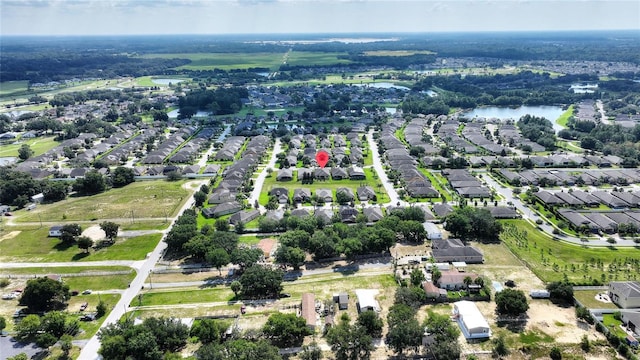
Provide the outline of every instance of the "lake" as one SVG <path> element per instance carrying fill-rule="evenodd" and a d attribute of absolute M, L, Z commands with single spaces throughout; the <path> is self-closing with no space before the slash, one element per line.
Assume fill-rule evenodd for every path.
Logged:
<path fill-rule="evenodd" d="M 480 117 L 489 119 L 490 118 L 497 118 L 503 120 L 510 119 L 517 120 L 521 117 L 528 114 L 534 116 L 543 117 L 551 121 L 556 132 L 564 128 L 555 122 L 563 114 L 564 110 L 559 106 L 523 106 L 516 108 L 504 107 L 490 106 L 486 107 L 477 108 L 471 111 L 463 113 L 464 116 L 470 118 Z"/>
<path fill-rule="evenodd" d="M 178 108 L 167 113 L 168 117 L 171 118 L 177 118 L 179 112 Z M 196 117 L 206 117 L 210 115 L 210 113 L 205 111 L 199 111 L 193 116 Z"/>
<path fill-rule="evenodd" d="M 151 81 L 156 84 L 161 85 L 177 84 L 177 83 L 182 82 L 187 80 L 185 79 L 179 79 L 161 78 L 152 78 Z"/>
<path fill-rule="evenodd" d="M 360 86 L 378 88 L 390 89 L 391 88 L 402 90 L 406 90 L 406 91 L 410 90 L 410 88 L 403 86 L 396 85 L 390 82 L 372 82 L 374 83 L 357 84 L 353 84 L 356 86 Z"/>

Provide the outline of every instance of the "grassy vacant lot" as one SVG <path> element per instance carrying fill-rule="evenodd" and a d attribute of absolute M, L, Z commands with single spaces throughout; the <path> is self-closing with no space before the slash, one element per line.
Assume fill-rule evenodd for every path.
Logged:
<path fill-rule="evenodd" d="M 18 268 L 6 268 L 0 269 L 0 275 L 31 275 L 29 274 L 37 275 L 58 274 L 63 276 L 66 274 L 81 274 L 87 276 L 91 276 L 98 272 L 113 271 L 129 271 L 131 268 L 124 266 L 109 266 L 101 267 L 97 266 L 91 267 L 70 267 L 40 267 Z"/>
<path fill-rule="evenodd" d="M 228 287 L 221 286 L 216 288 L 182 290 L 170 291 L 157 291 L 153 290 L 146 292 L 142 292 L 139 297 L 132 299 L 131 306 L 171 305 L 197 303 L 214 302 L 224 302 L 233 300 L 234 294 Z"/>
<path fill-rule="evenodd" d="M 18 213 L 17 222 L 25 222 L 88 221 L 107 219 L 123 219 L 123 222 L 143 218 L 165 218 L 165 216 L 172 216 L 190 193 L 182 187 L 183 181 L 173 182 L 159 181 L 145 181 L 135 182 L 122 188 L 112 189 L 97 195 L 85 197 L 71 197 L 66 200 L 50 204 L 41 205 L 36 209 L 29 212 L 23 211 Z"/>
<path fill-rule="evenodd" d="M 370 56 L 397 56 L 395 57 L 409 56 L 421 54 L 435 54 L 434 52 L 426 50 L 421 51 L 405 50 L 376 50 L 374 51 L 365 51 L 363 55 Z"/>
<path fill-rule="evenodd" d="M 87 302 L 88 306 L 86 312 L 95 312 L 97 306 L 100 300 L 101 300 L 107 304 L 107 315 L 117 303 L 120 297 L 118 294 L 103 294 L 99 295 L 95 294 L 90 295 L 83 295 L 72 297 L 68 304 L 67 310 L 70 312 L 74 312 L 78 315 L 80 314 L 79 309 L 82 303 Z M 86 322 L 84 321 L 80 321 L 80 327 L 83 331 L 76 336 L 75 339 L 89 339 L 96 333 L 107 316 L 106 315 L 95 321 Z"/>
<path fill-rule="evenodd" d="M 169 76 L 171 75 L 163 76 L 165 75 L 161 76 L 148 76 L 140 77 L 135 79 L 136 83 L 140 86 L 152 87 L 153 86 L 164 86 L 153 82 L 153 79 L 171 79 L 175 78 L 177 80 L 190 80 L 190 79 L 183 77 Z M 178 83 L 174 83 L 174 85 L 176 84 Z M 169 110 L 170 111 L 174 109 Z"/>
<path fill-rule="evenodd" d="M 556 123 L 566 128 L 567 126 L 568 119 L 573 115 L 574 105 L 570 105 L 568 109 L 556 120 Z"/>
<path fill-rule="evenodd" d="M 282 187 L 288 189 L 290 198 L 293 196 L 293 190 L 299 188 L 309 188 L 313 195 L 317 189 L 331 189 L 333 193 L 333 197 L 335 202 L 335 189 L 345 187 L 352 189 L 356 198 L 355 202 L 360 203 L 357 199 L 356 189 L 361 186 L 371 186 L 377 194 L 377 203 L 387 203 L 389 198 L 379 178 L 374 177 L 375 170 L 371 168 L 365 168 L 366 180 L 326 180 L 328 181 L 317 180 L 312 184 L 307 184 L 303 185 L 297 180 L 297 171 L 294 171 L 294 180 L 281 182 L 276 180 L 278 170 L 274 170 L 273 174 L 266 178 L 260 195 L 259 202 L 264 205 L 268 202 L 269 191 L 275 188 Z"/>
<path fill-rule="evenodd" d="M 126 289 L 129 284 L 136 276 L 135 271 L 131 270 L 128 274 L 104 275 L 100 276 L 65 277 L 64 279 L 65 283 L 69 285 L 70 289 L 75 290 L 82 291 L 86 289 L 90 289 L 96 291 L 120 289 Z"/>
<path fill-rule="evenodd" d="M 24 80 L 26 81 L 12 81 L 0 82 L 0 96 L 4 96 L 9 95 L 13 93 L 23 92 L 27 90 L 28 86 L 28 81 Z"/>
<path fill-rule="evenodd" d="M 44 137 L 31 139 L 25 139 L 18 142 L 13 143 L 9 144 L 3 144 L 0 147 L 0 157 L 8 157 L 13 156 L 17 157 L 19 148 L 24 144 L 29 145 L 35 156 L 42 155 L 47 151 L 59 145 L 60 143 L 53 140 L 55 138 L 52 136 L 48 137 Z"/>
<path fill-rule="evenodd" d="M 96 251 L 92 249 L 88 255 L 75 245 L 65 245 L 57 238 L 48 237 L 48 227 L 32 229 L 16 230 L 20 232 L 11 238 L 4 238 L 0 243 L 0 259 L 7 261 L 57 262 L 78 261 L 117 260 L 141 260 L 156 246 L 162 234 L 153 234 L 117 240 L 116 244 Z"/>
<path fill-rule="evenodd" d="M 325 65 L 340 64 L 351 63 L 351 61 L 346 59 L 339 59 L 338 56 L 341 55 L 347 55 L 347 53 L 336 53 L 314 52 L 305 52 L 293 51 L 288 54 L 287 60 L 287 64 L 295 66 L 318 65 Z"/>
<path fill-rule="evenodd" d="M 562 280 L 565 273 L 571 282 L 586 283 L 595 280 L 605 282 L 616 279 L 621 280 L 638 276 L 633 269 L 620 265 L 609 271 L 609 265 L 615 261 L 620 262 L 626 258 L 638 259 L 640 252 L 637 248 L 587 248 L 554 240 L 525 220 L 506 220 L 502 222 L 506 229 L 501 236 L 501 240 L 541 279 L 546 282 Z M 597 265 L 598 261 L 602 263 L 601 267 Z M 520 234 L 514 236 L 514 232 Z"/>
<path fill-rule="evenodd" d="M 220 69 L 224 70 L 256 68 L 257 67 L 275 70 L 282 64 L 284 53 L 185 53 L 181 54 L 145 54 L 143 58 L 188 59 L 192 62 L 177 69 L 200 70 L 207 70 Z"/>

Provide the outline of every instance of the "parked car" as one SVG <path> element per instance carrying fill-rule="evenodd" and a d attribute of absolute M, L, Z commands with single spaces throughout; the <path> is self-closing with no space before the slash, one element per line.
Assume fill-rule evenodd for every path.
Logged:
<path fill-rule="evenodd" d="M 12 300 L 17 298 L 18 296 L 18 294 L 14 293 L 10 293 L 8 294 L 3 294 L 2 297 L 3 300 Z"/>
<path fill-rule="evenodd" d="M 88 308 L 88 304 L 87 302 L 83 302 L 85 303 L 81 304 L 80 309 L 80 311 L 82 311 L 86 310 L 87 306 Z"/>
<path fill-rule="evenodd" d="M 85 289 L 82 293 L 83 295 L 87 295 L 92 293 L 92 290 L 88 289 L 86 291 Z"/>
<path fill-rule="evenodd" d="M 80 317 L 80 320 L 83 321 L 94 321 L 96 318 L 96 314 L 92 313 L 91 314 L 87 314 Z"/>
<path fill-rule="evenodd" d="M 512 280 L 508 280 L 506 281 L 505 281 L 504 285 L 511 288 L 516 287 L 516 283 Z"/>

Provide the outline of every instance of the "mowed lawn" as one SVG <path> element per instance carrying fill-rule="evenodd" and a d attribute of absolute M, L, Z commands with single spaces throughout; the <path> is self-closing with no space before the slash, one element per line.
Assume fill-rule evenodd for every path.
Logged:
<path fill-rule="evenodd" d="M 50 204 L 44 204 L 31 211 L 21 211 L 17 213 L 16 222 L 22 222 L 91 221 L 105 219 L 122 219 L 122 222 L 135 221 L 135 219 L 172 217 L 177 211 L 182 203 L 187 199 L 189 192 L 181 187 L 185 181 L 171 182 L 160 180 L 156 181 L 141 181 L 130 184 L 122 188 L 112 189 L 98 195 L 82 197 L 70 197 L 66 200 Z"/>
<path fill-rule="evenodd" d="M 188 53 L 174 54 L 144 54 L 143 58 L 186 59 L 191 60 L 191 63 L 179 67 L 176 69 L 201 70 L 208 70 L 219 69 L 226 70 L 256 68 L 267 68 L 275 70 L 282 64 L 284 53 Z"/>
<path fill-rule="evenodd" d="M 97 250 L 91 250 L 86 254 L 74 244 L 70 245 L 64 244 L 58 238 L 48 237 L 48 227 L 44 226 L 42 228 L 17 230 L 18 234 L 12 237 L 4 237 L 0 244 L 0 259 L 4 261 L 59 262 L 108 260 L 139 260 L 144 259 L 147 253 L 153 250 L 161 238 L 161 234 L 152 234 L 124 239 L 119 238 L 114 245 Z"/>
<path fill-rule="evenodd" d="M 507 226 L 515 226 L 521 234 L 526 231 L 526 243 L 504 231 L 500 238 L 506 246 L 528 265 L 531 270 L 544 282 L 561 281 L 565 273 L 571 282 L 586 283 L 592 279 L 602 281 L 602 274 L 606 277 L 605 283 L 611 280 L 608 275 L 617 276 L 617 280 L 624 280 L 629 276 L 637 276 L 634 270 L 627 271 L 620 269 L 615 274 L 608 271 L 609 266 L 614 260 L 618 261 L 626 259 L 640 259 L 640 250 L 636 248 L 611 248 L 607 247 L 589 248 L 554 240 L 525 220 L 505 220 L 501 223 Z M 595 266 L 596 261 L 601 261 L 604 266 L 600 269 Z"/>
<path fill-rule="evenodd" d="M 0 82 L 0 96 L 3 96 L 18 92 L 22 92 L 27 91 L 28 87 L 28 81 L 24 80 L 25 81 L 10 81 Z"/>
<path fill-rule="evenodd" d="M 21 140 L 17 142 L 9 144 L 2 144 L 0 147 L 0 157 L 17 157 L 19 148 L 24 144 L 30 145 L 31 150 L 34 152 L 33 156 L 36 156 L 44 154 L 47 151 L 59 145 L 61 143 L 54 140 L 53 135 L 48 137 L 42 137 L 38 138 L 28 139 Z"/>
<path fill-rule="evenodd" d="M 365 168 L 366 180 L 315 180 L 313 184 L 302 184 L 301 181 L 297 181 L 297 171 L 294 171 L 294 179 L 291 181 L 277 181 L 276 178 L 278 170 L 274 170 L 273 174 L 266 178 L 259 199 L 260 204 L 265 205 L 268 201 L 269 193 L 272 189 L 281 187 L 289 190 L 289 197 L 292 198 L 294 189 L 303 188 L 309 188 L 313 196 L 317 189 L 331 189 L 334 202 L 336 199 L 336 190 L 343 187 L 350 188 L 353 192 L 356 198 L 354 203 L 361 203 L 357 198 L 356 189 L 361 186 L 371 186 L 377 194 L 377 203 L 382 204 L 390 201 L 388 196 L 379 178 L 374 178 L 375 169 L 370 168 Z"/>
<path fill-rule="evenodd" d="M 319 52 L 309 52 L 293 51 L 288 54 L 287 59 L 287 64 L 294 66 L 302 66 L 323 65 L 342 64 L 351 63 L 351 60 L 343 59 L 338 58 L 339 55 L 349 55 L 345 52 L 343 53 Z"/>

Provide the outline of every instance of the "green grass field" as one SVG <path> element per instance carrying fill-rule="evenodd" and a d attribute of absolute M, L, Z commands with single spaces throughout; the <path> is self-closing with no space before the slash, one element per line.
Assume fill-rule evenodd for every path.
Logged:
<path fill-rule="evenodd" d="M 0 157 L 17 157 L 19 148 L 24 144 L 29 145 L 31 149 L 34 152 L 33 156 L 41 155 L 47 151 L 59 145 L 60 143 L 54 140 L 54 136 L 49 137 L 45 137 L 30 139 L 21 140 L 15 143 L 7 144 L 2 144 L 0 147 Z"/>
<path fill-rule="evenodd" d="M 175 78 L 177 80 L 191 80 L 188 78 L 177 76 L 163 75 L 161 76 L 149 76 L 139 77 L 135 79 L 136 84 L 140 86 L 150 87 L 155 86 L 168 86 L 166 85 L 158 84 L 153 81 L 153 79 L 171 79 Z M 168 111 L 174 110 L 172 109 L 168 109 Z M 174 85 L 177 84 L 176 82 Z"/>
<path fill-rule="evenodd" d="M 314 52 L 309 52 L 293 51 L 288 54 L 287 59 L 287 64 L 295 66 L 322 65 L 342 64 L 351 63 L 351 61 L 346 59 L 339 59 L 337 55 L 347 55 L 347 53 L 336 53 Z"/>
<path fill-rule="evenodd" d="M 175 291 L 157 291 L 153 290 L 141 293 L 141 296 L 133 299 L 130 306 L 172 305 L 193 303 L 216 302 L 220 302 L 231 301 L 234 296 L 233 292 L 227 287 L 221 286 L 220 287 L 198 290 L 186 290 L 186 289 Z"/>
<path fill-rule="evenodd" d="M 28 90 L 28 80 L 22 81 L 12 81 L 0 82 L 0 96 L 6 96 L 15 93 L 19 93 L 24 92 Z"/>
<path fill-rule="evenodd" d="M 597 294 L 600 294 L 607 291 L 603 290 L 580 290 L 578 291 L 574 291 L 574 297 L 585 307 L 591 309 L 617 309 L 618 307 L 614 304 L 610 302 L 603 302 L 596 299 Z"/>
<path fill-rule="evenodd" d="M 83 295 L 72 297 L 68 304 L 68 311 L 79 315 L 79 308 L 82 303 L 87 302 L 88 304 L 87 312 L 94 312 L 100 300 L 101 300 L 107 304 L 107 314 L 110 312 L 117 303 L 120 297 L 118 294 L 103 294 L 99 295 L 95 294 Z M 99 319 L 92 321 L 80 321 L 80 327 L 83 331 L 74 337 L 79 340 L 91 338 L 99 329 L 103 321 L 106 319 L 107 315 L 105 315 Z"/>
<path fill-rule="evenodd" d="M 144 259 L 147 253 L 153 250 L 161 238 L 161 234 L 151 234 L 125 239 L 118 239 L 115 245 L 97 250 L 92 250 L 87 255 L 75 245 L 65 245 L 57 238 L 48 237 L 48 227 L 44 226 L 41 228 L 20 230 L 15 236 L 4 237 L 0 244 L 0 260 L 5 261 L 57 262 L 107 260 L 139 260 Z"/>
<path fill-rule="evenodd" d="M 6 275 L 10 274 L 19 275 L 35 275 L 58 274 L 62 275 L 64 277 L 65 274 L 80 274 L 91 277 L 92 273 L 108 271 L 129 271 L 131 268 L 124 266 L 106 266 L 104 267 L 40 267 L 18 268 L 6 268 L 0 269 L 0 275 Z"/>
<path fill-rule="evenodd" d="M 126 289 L 130 282 L 134 279 L 136 275 L 135 271 L 131 270 L 129 274 L 106 275 L 98 276 L 88 276 L 68 277 L 64 278 L 64 282 L 68 285 L 70 289 L 75 290 L 82 291 L 86 289 L 91 289 L 95 291 L 118 289 Z"/>
<path fill-rule="evenodd" d="M 282 182 L 276 181 L 277 170 L 275 168 L 272 175 L 266 178 L 260 195 L 259 202 L 263 205 L 268 202 L 268 194 L 271 189 L 281 187 L 288 189 L 290 198 L 293 196 L 293 190 L 299 188 L 310 188 L 313 195 L 317 189 L 331 189 L 333 193 L 333 197 L 335 202 L 335 189 L 345 187 L 352 189 L 355 196 L 357 187 L 365 185 L 371 186 L 375 190 L 377 197 L 377 203 L 385 203 L 390 200 L 379 179 L 374 177 L 375 170 L 371 168 L 365 168 L 366 180 L 331 180 L 323 181 L 317 180 L 312 184 L 307 184 L 303 185 L 296 180 L 298 172 L 294 172 L 294 180 Z M 354 202 L 359 203 L 357 199 Z"/>
<path fill-rule="evenodd" d="M 135 219 L 154 218 L 163 218 L 173 215 L 187 198 L 189 192 L 182 187 L 183 181 L 173 182 L 159 181 L 141 181 L 130 184 L 122 188 L 113 189 L 97 195 L 85 197 L 71 197 L 66 200 L 50 204 L 44 204 L 31 211 L 22 210 L 15 213 L 17 223 L 28 222 L 89 221 L 107 219 L 122 219 L 121 223 L 130 222 Z"/>
<path fill-rule="evenodd" d="M 177 68 L 177 69 L 198 70 L 207 70 L 220 69 L 225 70 L 254 68 L 258 67 L 263 68 L 268 68 L 276 71 L 282 63 L 284 53 L 185 53 L 183 54 L 145 54 L 142 58 L 158 58 L 171 59 L 175 58 L 191 60 L 191 63 Z"/>
<path fill-rule="evenodd" d="M 556 120 L 556 123 L 566 128 L 567 126 L 568 119 L 573 115 L 574 105 L 570 105 L 568 109 Z"/>
<path fill-rule="evenodd" d="M 507 228 L 514 228 L 522 235 L 526 233 L 526 242 L 513 235 L 511 231 L 504 230 L 500 239 L 544 282 L 560 281 L 566 273 L 569 280 L 578 283 L 586 283 L 595 280 L 606 282 L 614 279 L 619 280 L 630 279 L 637 276 L 632 268 L 625 272 L 622 266 L 618 266 L 616 271 L 609 271 L 609 265 L 614 261 L 624 260 L 625 258 L 636 259 L 640 256 L 640 250 L 633 248 L 588 248 L 554 240 L 525 220 L 505 220 L 500 222 Z M 595 265 L 598 260 L 604 264 L 601 269 Z"/>

